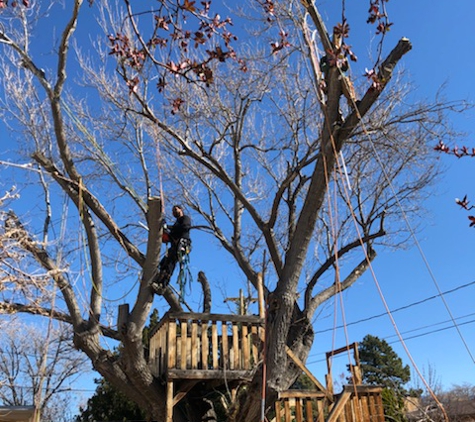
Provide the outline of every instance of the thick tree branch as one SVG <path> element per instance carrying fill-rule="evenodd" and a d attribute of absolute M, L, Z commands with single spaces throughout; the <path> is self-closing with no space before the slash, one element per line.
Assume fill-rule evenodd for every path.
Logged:
<path fill-rule="evenodd" d="M 312 0 L 301 0 L 302 5 L 303 5 L 309 14 L 318 32 L 325 52 L 331 51 L 334 47 L 331 41 L 325 25 L 317 7 Z"/>
<path fill-rule="evenodd" d="M 210 313 L 211 311 L 211 306 L 212 300 L 210 285 L 204 272 L 200 271 L 198 274 L 198 280 L 202 286 L 203 294 L 203 308 L 202 312 L 205 313 Z"/>
<path fill-rule="evenodd" d="M 376 257 L 376 253 L 369 245 L 368 247 L 366 257 L 361 261 L 345 279 L 345 280 L 339 283 L 336 283 L 319 293 L 312 299 L 310 304 L 306 307 L 305 312 L 307 318 L 311 319 L 316 309 L 323 303 L 339 292 L 342 292 L 354 284 L 370 266 L 372 262 Z"/>
<path fill-rule="evenodd" d="M 394 69 L 403 56 L 413 48 L 408 38 L 402 38 L 379 67 L 377 78 L 379 85 L 377 88 L 372 86 L 366 92 L 358 106 L 358 110 L 353 110 L 344 122 L 338 135 L 337 149 L 340 149 L 342 145 L 351 135 L 362 118 L 370 109 L 377 100 L 386 86 L 392 78 Z"/>
<path fill-rule="evenodd" d="M 53 309 L 47 308 L 41 306 L 25 304 L 18 303 L 12 302 L 4 301 L 0 303 L 0 314 L 4 314 L 27 313 L 33 315 L 38 315 L 52 318 L 58 321 L 64 322 L 73 325 L 73 321 L 70 315 L 66 313 L 60 312 Z"/>
<path fill-rule="evenodd" d="M 327 259 L 318 269 L 314 274 L 309 282 L 308 282 L 305 293 L 305 309 L 311 303 L 313 290 L 320 277 L 332 266 L 336 263 L 335 262 L 349 252 L 356 248 L 361 247 L 369 242 L 382 236 L 386 235 L 386 231 L 381 227 L 378 232 L 370 235 L 365 236 L 346 245 L 339 250 Z"/>

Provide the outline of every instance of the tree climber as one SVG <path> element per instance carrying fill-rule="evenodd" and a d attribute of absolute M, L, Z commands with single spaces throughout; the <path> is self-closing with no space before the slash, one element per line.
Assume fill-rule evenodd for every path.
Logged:
<path fill-rule="evenodd" d="M 164 223 L 163 242 L 171 244 L 165 255 L 160 262 L 158 268 L 158 272 L 152 282 L 152 287 L 155 292 L 161 288 L 167 286 L 174 271 L 176 265 L 178 261 L 186 256 L 191 251 L 191 242 L 190 235 L 191 221 L 190 217 L 184 214 L 183 208 L 179 205 L 174 205 L 172 209 L 173 216 L 177 219 L 171 228 L 167 228 Z"/>

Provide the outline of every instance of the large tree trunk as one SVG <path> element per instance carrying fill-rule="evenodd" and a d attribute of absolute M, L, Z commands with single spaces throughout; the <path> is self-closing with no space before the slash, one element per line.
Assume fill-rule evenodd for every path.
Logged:
<path fill-rule="evenodd" d="M 266 375 L 265 408 L 266 413 L 272 408 L 279 392 L 287 390 L 296 380 L 301 373 L 300 369 L 291 361 L 286 352 L 288 346 L 301 361 L 305 362 L 312 346 L 314 337 L 313 327 L 308 319 L 304 318 L 298 306 L 294 304 L 288 323 L 289 329 L 287 333 L 279 332 L 282 326 L 279 322 L 278 315 L 280 308 L 269 309 L 266 327 L 266 350 L 265 354 L 266 368 Z M 252 381 L 242 392 L 229 414 L 229 422 L 256 422 L 261 421 L 263 386 L 262 364 L 254 376 Z M 276 360 L 274 354 L 276 350 L 283 350 L 285 354 L 285 366 Z"/>

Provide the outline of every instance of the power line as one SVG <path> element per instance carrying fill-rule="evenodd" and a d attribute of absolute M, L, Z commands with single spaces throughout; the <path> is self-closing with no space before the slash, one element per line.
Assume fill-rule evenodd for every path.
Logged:
<path fill-rule="evenodd" d="M 418 334 L 411 337 L 406 337 L 405 340 L 410 340 L 416 338 L 422 337 L 427 335 L 443 331 L 450 329 L 457 328 L 452 325 L 451 326 L 445 327 L 435 330 L 430 331 L 425 333 Z M 457 324 L 459 326 L 470 324 L 475 322 L 475 320 L 472 320 Z M 391 342 L 388 344 L 392 344 L 397 342 L 397 340 L 395 340 Z"/>
<path fill-rule="evenodd" d="M 408 337 L 404 337 L 404 341 L 410 340 L 432 334 L 450 329 L 457 328 L 452 325 L 451 326 L 445 327 L 430 331 L 422 333 Z M 403 335 L 415 331 L 425 328 L 428 328 L 432 326 L 439 325 L 445 323 L 453 321 L 451 320 L 446 321 L 427 326 L 411 330 L 401 333 Z M 310 361 L 307 361 L 307 364 L 312 364 L 322 362 L 324 362 L 326 358 L 322 358 L 314 360 Z M 458 326 L 466 325 L 468 324 L 475 323 L 475 319 L 463 322 L 458 324 Z M 474 313 L 457 318 L 458 319 L 467 318 L 465 317 L 475 315 Z M 389 344 L 394 344 L 400 342 L 397 338 L 396 340 L 387 343 Z M 390 335 L 392 336 L 384 337 L 383 339 L 394 337 L 396 335 Z M 324 352 L 320 352 L 322 353 L 315 354 L 315 356 L 325 354 Z"/>
<path fill-rule="evenodd" d="M 424 329 L 433 327 L 435 326 L 449 323 L 452 320 L 447 320 L 436 323 L 427 325 L 413 329 L 405 331 L 403 334 L 407 334 L 412 332 L 419 331 Z M 455 318 L 457 320 L 458 320 L 473 316 L 475 315 L 475 313 L 471 313 L 466 315 Z M 387 336 L 386 339 L 391 338 L 396 336 L 394 333 L 393 335 Z M 467 322 L 465 322 L 459 325 L 463 325 Z M 445 328 L 452 328 L 452 326 L 448 327 Z"/>
<path fill-rule="evenodd" d="M 437 298 L 447 294 L 452 293 L 458 290 L 469 287 L 475 284 L 475 280 L 471 282 L 446 291 L 413 303 L 391 310 L 391 313 L 393 313 L 413 307 Z M 348 323 L 346 323 L 346 326 L 355 325 L 360 323 L 365 322 L 378 318 L 382 317 L 387 316 L 386 312 L 379 314 Z M 338 329 L 344 328 L 344 325 L 340 325 L 338 326 L 318 331 L 315 331 L 315 334 L 320 334 L 324 333 Z"/>

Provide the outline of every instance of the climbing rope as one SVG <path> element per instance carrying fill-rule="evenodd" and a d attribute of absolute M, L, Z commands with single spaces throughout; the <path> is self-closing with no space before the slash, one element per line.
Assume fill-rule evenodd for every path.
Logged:
<path fill-rule="evenodd" d="M 189 241 L 185 241 L 182 238 L 178 247 L 177 253 L 179 266 L 178 283 L 180 287 L 180 302 L 183 303 L 186 292 L 186 287 L 188 284 L 189 291 L 191 294 L 191 288 L 192 276 L 190 268 L 190 260 L 191 244 Z"/>

